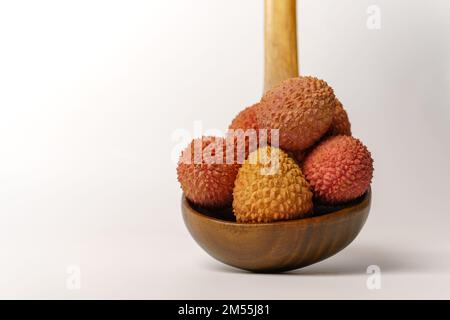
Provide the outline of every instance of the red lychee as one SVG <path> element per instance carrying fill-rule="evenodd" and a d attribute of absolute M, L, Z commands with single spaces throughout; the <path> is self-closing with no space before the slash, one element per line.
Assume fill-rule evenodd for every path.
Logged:
<path fill-rule="evenodd" d="M 233 129 L 235 130 L 240 129 L 244 130 L 251 129 L 257 130 L 257 120 L 256 115 L 257 109 L 260 105 L 261 104 L 257 103 L 241 111 L 233 120 L 229 127 L 229 129 Z"/>
<path fill-rule="evenodd" d="M 177 170 L 178 179 L 185 195 L 190 201 L 198 205 L 210 208 L 217 208 L 224 207 L 232 203 L 232 196 L 235 179 L 240 165 L 237 161 L 236 155 L 242 151 L 237 149 L 236 140 L 231 140 L 218 137 L 205 137 L 193 140 L 189 145 L 182 153 L 179 160 Z"/>
<path fill-rule="evenodd" d="M 332 123 L 326 134 L 326 136 L 330 136 L 345 135 L 351 136 L 351 125 L 349 120 L 348 115 L 343 106 L 341 102 L 337 99 L 335 99 L 335 111 Z"/>
<path fill-rule="evenodd" d="M 331 204 L 346 202 L 357 198 L 365 193 L 368 189 L 370 185 L 373 173 L 373 160 L 369 151 L 359 140 L 349 136 L 339 135 L 328 139 L 321 143 L 309 153 L 303 163 L 303 172 L 313 191 L 315 198 Z"/>
<path fill-rule="evenodd" d="M 250 153 L 257 149 L 261 145 L 267 145 L 267 140 L 265 143 L 261 143 L 259 128 L 258 130 L 256 115 L 260 106 L 260 103 L 257 103 L 241 111 L 233 120 L 228 129 L 227 133 L 227 137 L 235 137 L 238 143 L 245 142 L 246 152 L 246 157 Z"/>
<path fill-rule="evenodd" d="M 311 146 L 323 136 L 329 128 L 333 119 L 335 110 L 335 96 L 333 90 L 325 81 L 312 77 L 300 77 L 286 80 L 276 87 L 268 91 L 263 97 L 259 108 L 257 114 L 258 127 L 265 129 L 279 129 L 279 147 L 289 151 L 296 151 L 303 150 Z"/>
<path fill-rule="evenodd" d="M 351 125 L 347 113 L 340 102 L 336 97 L 335 102 L 335 111 L 332 123 L 331 123 L 330 127 L 324 136 L 320 137 L 322 138 L 312 146 L 304 150 L 297 150 L 292 152 L 292 155 L 299 164 L 303 162 L 309 152 L 322 142 L 330 137 L 340 135 L 346 135 L 351 136 Z"/>

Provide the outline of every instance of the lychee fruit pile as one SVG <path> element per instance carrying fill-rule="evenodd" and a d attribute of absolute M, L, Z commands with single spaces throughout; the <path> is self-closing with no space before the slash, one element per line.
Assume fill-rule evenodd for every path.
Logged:
<path fill-rule="evenodd" d="M 349 117 L 342 104 L 336 97 L 333 90 L 325 81 L 312 77 L 299 77 L 287 80 L 267 92 L 259 102 L 241 111 L 232 121 L 225 137 L 205 137 L 194 139 L 181 154 L 177 169 L 178 178 L 185 196 L 192 204 L 212 210 L 232 207 L 235 218 L 238 223 L 264 223 L 309 217 L 315 214 L 315 205 L 344 205 L 364 195 L 369 189 L 373 174 L 373 160 L 366 146 L 352 135 Z"/>

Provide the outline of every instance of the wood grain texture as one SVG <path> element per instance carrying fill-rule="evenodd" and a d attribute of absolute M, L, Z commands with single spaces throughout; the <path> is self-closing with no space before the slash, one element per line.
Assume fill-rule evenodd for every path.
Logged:
<path fill-rule="evenodd" d="M 289 78 L 297 77 L 299 75 L 298 66 L 297 41 L 296 4 L 296 0 L 265 0 L 265 69 L 264 90 L 265 92 L 277 85 L 281 82 Z"/>
<path fill-rule="evenodd" d="M 191 235 L 202 248 L 213 257 L 222 262 L 231 266 L 254 272 L 279 272 L 291 270 L 307 266 L 332 256 L 344 248 L 354 240 L 362 228 L 368 216 L 371 202 L 371 191 L 369 190 L 358 202 L 339 210 L 319 216 L 281 222 L 257 224 L 243 224 L 225 220 L 223 211 L 202 213 L 192 207 L 185 197 L 182 198 L 182 209 L 184 221 Z"/>

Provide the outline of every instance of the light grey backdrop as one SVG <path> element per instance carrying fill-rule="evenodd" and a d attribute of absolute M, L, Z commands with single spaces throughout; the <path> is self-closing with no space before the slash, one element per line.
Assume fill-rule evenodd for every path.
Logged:
<path fill-rule="evenodd" d="M 299 0 L 299 34 L 301 74 L 318 76 L 328 81 L 349 112 L 354 134 L 367 144 L 374 156 L 373 208 L 365 228 L 355 242 L 342 253 L 326 261 L 288 275 L 258 275 L 242 273 L 212 260 L 193 242 L 182 223 L 179 205 L 180 192 L 172 159 L 173 150 L 180 141 L 173 138 L 178 129 L 193 131 L 194 121 L 201 121 L 204 129 L 224 129 L 239 110 L 259 100 L 262 91 L 263 43 L 263 0 L 77 1 L 41 1 L 0 1 L 0 298 L 395 298 L 450 298 L 450 186 L 450 42 L 450 2 L 445 0 L 381 0 L 365 1 Z M 368 290 L 366 268 L 374 264 L 381 267 L 382 289 Z M 370 30 L 366 26 L 368 5 L 378 5 L 381 11 L 381 30 Z"/>

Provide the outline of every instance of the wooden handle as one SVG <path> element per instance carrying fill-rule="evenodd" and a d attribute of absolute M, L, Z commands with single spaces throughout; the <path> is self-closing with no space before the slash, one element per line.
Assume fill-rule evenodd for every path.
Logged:
<path fill-rule="evenodd" d="M 299 75 L 298 67 L 297 46 L 296 4 L 296 0 L 265 0 L 265 73 L 264 90 L 265 92 L 285 80 Z"/>

